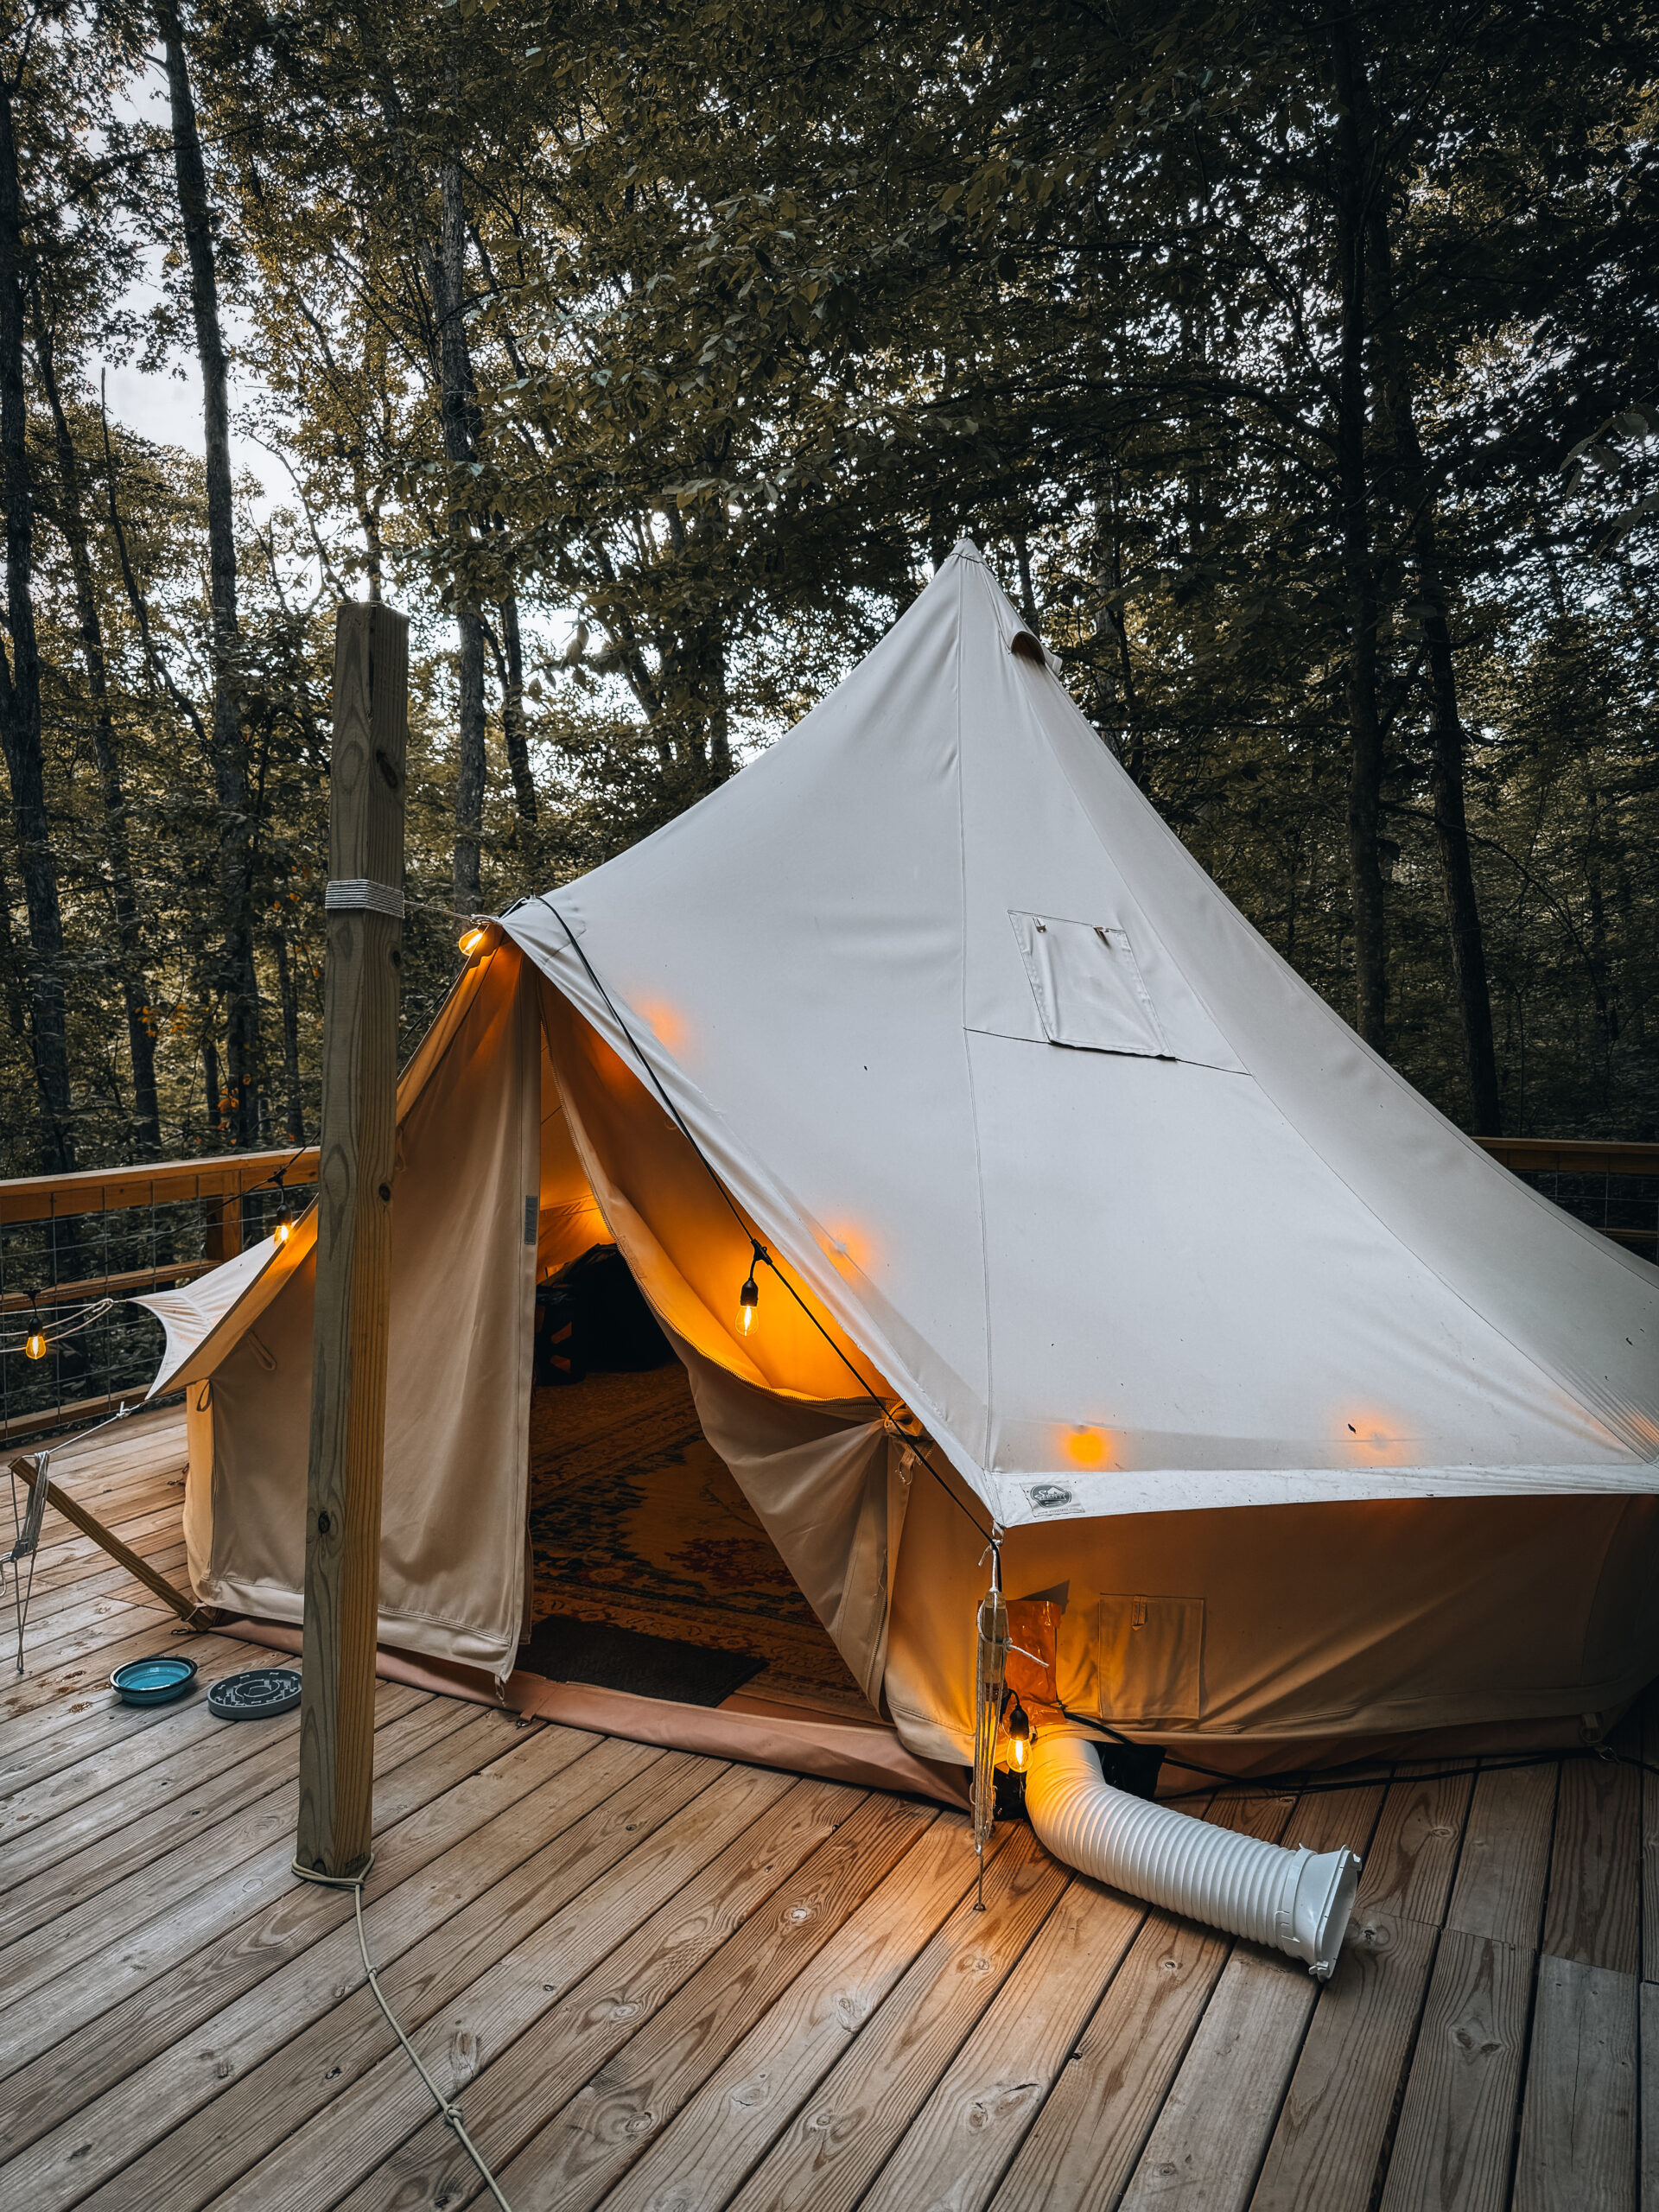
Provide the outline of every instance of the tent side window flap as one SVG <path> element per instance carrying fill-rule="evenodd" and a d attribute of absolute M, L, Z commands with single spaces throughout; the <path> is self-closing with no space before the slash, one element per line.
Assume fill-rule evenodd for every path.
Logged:
<path fill-rule="evenodd" d="M 1160 1058 L 1173 1058 L 1126 931 L 1113 922 L 1085 923 L 1010 910 L 1010 919 L 1046 1038 L 1051 1044 L 1096 1051 Z"/>
<path fill-rule="evenodd" d="M 1202 1717 L 1202 1663 L 1205 1605 L 1201 1598 L 1107 1593 L 1092 1599 L 1075 1590 L 1060 1626 L 1060 1662 L 1068 1705 L 1120 1725 L 1141 1726 L 1169 1721 L 1197 1722 Z"/>

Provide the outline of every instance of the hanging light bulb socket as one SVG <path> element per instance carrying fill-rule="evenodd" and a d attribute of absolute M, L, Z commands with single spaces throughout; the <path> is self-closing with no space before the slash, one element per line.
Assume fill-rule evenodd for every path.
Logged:
<path fill-rule="evenodd" d="M 1028 1716 L 1016 1694 L 1011 1694 L 1004 1720 L 1011 1767 L 1015 1773 L 1023 1774 L 1027 1767 L 1031 1748 L 1036 1738 Z"/>
<path fill-rule="evenodd" d="M 755 1275 L 755 1267 L 765 1255 L 762 1249 L 757 1243 L 753 1247 L 750 1269 L 740 1292 L 740 1322 L 741 1332 L 746 1336 L 749 1333 L 758 1308 L 759 1291 Z"/>

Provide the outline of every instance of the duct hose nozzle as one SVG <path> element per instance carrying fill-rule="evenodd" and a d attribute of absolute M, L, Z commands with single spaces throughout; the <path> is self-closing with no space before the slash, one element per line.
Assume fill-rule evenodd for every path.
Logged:
<path fill-rule="evenodd" d="M 1091 1744 L 1084 1737 L 1046 1731 L 1031 1749 L 1026 1807 L 1037 1837 L 1056 1857 L 1130 1895 L 1300 1959 L 1317 1979 L 1326 1980 L 1333 1970 L 1354 1903 L 1361 1861 L 1345 1848 L 1320 1854 L 1258 1840 L 1120 1791 L 1103 1781 Z"/>

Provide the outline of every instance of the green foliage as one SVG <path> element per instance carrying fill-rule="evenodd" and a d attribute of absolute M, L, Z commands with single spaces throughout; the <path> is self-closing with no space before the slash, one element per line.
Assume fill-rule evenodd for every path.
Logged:
<path fill-rule="evenodd" d="M 237 678 L 253 801 L 264 1123 L 314 1132 L 332 603 L 382 591 L 415 625 L 407 1030 L 418 1033 L 454 973 L 458 609 L 485 622 L 488 748 L 480 870 L 490 907 L 599 863 L 707 792 L 801 715 L 875 638 L 966 527 L 1055 650 L 1079 704 L 1196 855 L 1309 982 L 1346 1011 L 1355 1003 L 1354 720 L 1359 632 L 1372 644 L 1389 1056 L 1439 1103 L 1467 1120 L 1466 1014 L 1449 962 L 1436 639 L 1455 683 L 1462 797 L 1507 1128 L 1659 1135 L 1659 766 L 1655 750 L 1655 21 L 1639 6 L 1581 22 L 1517 4 L 1370 8 L 1349 20 L 1363 93 L 1341 100 L 1331 22 L 1297 5 L 963 8 L 667 0 L 629 5 L 210 0 L 190 27 L 225 291 L 241 321 L 234 394 L 292 475 L 293 501 L 260 528 L 243 493 Z M 137 323 L 129 287 L 141 251 L 178 250 L 164 134 L 130 120 L 143 25 L 103 45 L 72 8 L 29 63 L 30 248 L 59 337 L 132 834 L 168 1152 L 225 1141 L 205 1089 L 224 1024 L 210 893 L 219 821 L 202 732 L 212 682 L 200 465 L 115 429 L 110 449 L 136 588 L 123 577 L 92 372 L 99 358 L 187 341 L 180 295 Z M 118 1156 L 132 1143 L 107 823 L 48 422 L 31 391 L 49 799 L 62 876 L 72 1065 L 83 1158 Z M 5 830 L 0 1092 L 12 1173 L 33 1161 L 27 943 Z M 1357 321 L 1340 273 L 1357 205 L 1368 274 Z M 447 302 L 445 222 L 460 209 L 460 301 Z M 1340 456 L 1358 438 L 1361 528 Z M 510 672 L 510 624 L 523 633 L 523 697 Z"/>

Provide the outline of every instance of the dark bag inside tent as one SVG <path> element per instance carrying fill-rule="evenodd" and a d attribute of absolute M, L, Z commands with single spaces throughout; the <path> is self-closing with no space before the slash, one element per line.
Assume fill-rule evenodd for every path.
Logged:
<path fill-rule="evenodd" d="M 642 1373 L 673 1363 L 674 1353 L 616 1246 L 603 1243 L 589 1248 L 536 1290 L 535 1381 L 537 1388 L 578 1383 L 589 1373 Z"/>

